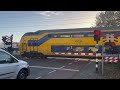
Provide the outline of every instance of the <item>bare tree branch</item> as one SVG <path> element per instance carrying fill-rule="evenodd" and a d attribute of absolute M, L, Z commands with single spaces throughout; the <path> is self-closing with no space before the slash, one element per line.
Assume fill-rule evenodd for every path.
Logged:
<path fill-rule="evenodd" d="M 96 27 L 107 27 L 116 26 L 120 26 L 120 11 L 107 11 L 103 12 L 100 12 L 96 17 Z"/>

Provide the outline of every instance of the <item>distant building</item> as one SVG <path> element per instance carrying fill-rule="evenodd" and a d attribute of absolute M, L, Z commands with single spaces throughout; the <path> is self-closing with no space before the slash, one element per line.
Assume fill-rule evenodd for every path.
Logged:
<path fill-rule="evenodd" d="M 0 48 L 4 48 L 4 45 L 1 41 L 0 44 Z"/>
<path fill-rule="evenodd" d="M 13 42 L 12 45 L 13 48 L 19 49 L 19 45 L 21 45 L 17 42 Z"/>
<path fill-rule="evenodd" d="M 13 50 L 14 48 L 13 55 L 19 55 L 20 51 L 19 53 L 19 44 L 20 46 L 19 42 L 13 42 L 12 44 Z M 4 47 L 4 43 L 1 42 L 0 44 L 0 48 L 7 48 L 11 46 L 9 45 L 7 45 Z"/>
<path fill-rule="evenodd" d="M 20 55 L 19 48 L 20 44 L 17 42 L 13 42 L 12 44 L 13 50 L 14 48 L 13 55 Z"/>
<path fill-rule="evenodd" d="M 13 42 L 12 45 L 13 48 L 19 48 L 19 45 L 21 45 L 17 42 Z M 0 43 L 0 48 L 4 48 L 4 43 Z M 5 48 L 10 47 L 10 45 L 6 45 Z"/>

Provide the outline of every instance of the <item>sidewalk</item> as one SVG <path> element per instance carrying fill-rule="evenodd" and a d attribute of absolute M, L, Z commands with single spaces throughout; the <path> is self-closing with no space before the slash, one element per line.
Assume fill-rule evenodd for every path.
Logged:
<path fill-rule="evenodd" d="M 82 69 L 83 70 L 79 70 L 81 71 L 77 73 L 74 77 L 74 78 L 71 79 L 103 79 L 103 75 L 102 77 L 100 69 L 98 75 L 95 70 L 96 70 L 95 65 L 94 61 L 93 63 L 92 61 L 91 64 L 90 64 Z M 99 64 L 99 66 L 100 66 L 100 65 Z"/>

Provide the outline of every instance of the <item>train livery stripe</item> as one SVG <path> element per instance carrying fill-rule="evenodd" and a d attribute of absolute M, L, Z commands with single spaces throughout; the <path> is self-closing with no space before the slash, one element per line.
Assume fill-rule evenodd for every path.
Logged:
<path fill-rule="evenodd" d="M 38 40 L 37 41 L 35 40 L 28 40 L 28 46 L 33 46 L 33 44 L 32 43 L 36 41 L 36 42 L 38 43 L 34 46 L 39 46 L 44 43 L 50 39 L 47 34 L 46 36 L 45 36 L 42 38 Z"/>

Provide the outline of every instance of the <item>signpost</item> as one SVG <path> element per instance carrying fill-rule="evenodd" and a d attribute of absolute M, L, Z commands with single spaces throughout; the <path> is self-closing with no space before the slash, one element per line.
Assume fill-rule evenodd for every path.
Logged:
<path fill-rule="evenodd" d="M 103 57 L 104 53 L 104 45 L 102 43 L 102 76 L 104 73 L 104 55 Z"/>
<path fill-rule="evenodd" d="M 12 47 L 13 39 L 13 35 L 10 36 L 10 37 L 6 35 L 7 36 L 2 36 L 2 40 L 4 43 L 4 49 L 11 53 L 12 53 L 13 49 Z M 8 48 L 8 46 L 9 46 L 9 47 Z"/>
<path fill-rule="evenodd" d="M 101 34 L 100 30 L 95 30 L 94 33 L 94 41 L 96 41 L 96 46 L 94 46 L 98 49 L 99 49 L 98 42 L 99 40 L 100 42 L 100 32 Z M 96 50 L 96 74 L 98 71 L 98 55 Z"/>

